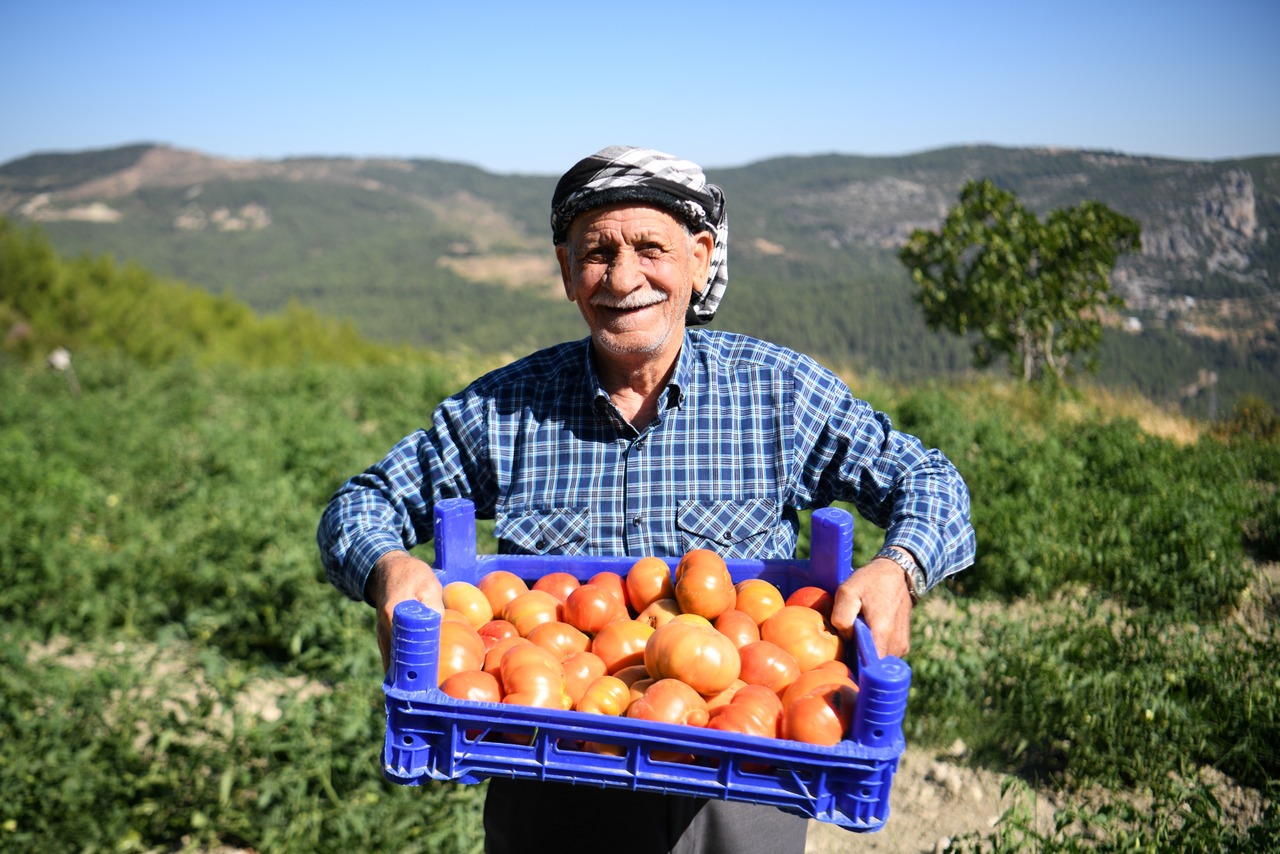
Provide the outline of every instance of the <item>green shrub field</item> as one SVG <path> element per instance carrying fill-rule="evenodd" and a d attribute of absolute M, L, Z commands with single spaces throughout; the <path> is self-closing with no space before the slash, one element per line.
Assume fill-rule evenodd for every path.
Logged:
<path fill-rule="evenodd" d="M 0 851 L 479 851 L 482 786 L 397 787 L 381 779 L 382 699 L 372 610 L 340 596 L 324 579 L 313 539 L 318 516 L 333 488 L 382 454 L 477 368 L 426 352 L 352 359 L 356 346 L 289 359 L 286 336 L 319 319 L 241 318 L 234 323 L 264 339 L 243 358 L 216 340 L 148 356 L 85 333 L 74 316 L 57 321 L 36 298 L 16 307 L 7 278 L 0 280 L 0 317 L 33 318 L 42 345 L 77 332 L 74 378 L 13 347 L 0 363 Z M 913 626 L 913 682 L 905 730 L 910 744 L 942 747 L 961 737 L 970 748 L 969 761 L 1007 776 L 1010 786 L 1049 786 L 1069 803 L 1048 831 L 1014 808 L 988 836 L 952 840 L 954 850 L 1267 850 L 1280 836 L 1280 690 L 1277 565 L 1280 560 L 1280 454 L 1272 412 L 1248 410 L 1177 440 L 1160 436 L 1080 391 L 1052 397 L 988 380 L 901 388 L 873 381 L 854 382 L 860 393 L 954 460 L 972 487 L 978 564 L 930 594 Z M 186 292 L 107 263 L 48 259 L 46 271 L 65 293 L 80 286 L 72 270 L 98 270 L 101 300 L 129 299 L 116 280 L 131 276 L 149 301 L 188 300 Z M 1201 774 L 1207 768 L 1256 794 L 1260 809 L 1250 822 L 1234 821 Z M 858 520 L 856 560 L 873 554 L 880 532 Z M 187 313 L 166 302 L 166 334 L 182 340 Z M 0 276 L 22 266 L 0 256 Z"/>

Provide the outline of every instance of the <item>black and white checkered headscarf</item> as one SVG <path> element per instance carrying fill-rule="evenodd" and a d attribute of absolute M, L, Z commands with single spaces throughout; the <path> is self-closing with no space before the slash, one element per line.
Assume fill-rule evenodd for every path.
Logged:
<path fill-rule="evenodd" d="M 727 243 L 728 231 L 724 195 L 719 187 L 708 182 L 700 167 L 693 163 L 652 149 L 623 146 L 611 146 L 581 160 L 562 176 L 553 195 L 550 221 L 555 245 L 566 242 L 571 223 L 579 214 L 605 205 L 630 201 L 657 206 L 686 223 L 693 233 L 708 231 L 714 234 L 714 245 L 706 286 L 692 297 L 686 320 L 688 326 L 705 324 L 713 318 L 727 286 Z"/>

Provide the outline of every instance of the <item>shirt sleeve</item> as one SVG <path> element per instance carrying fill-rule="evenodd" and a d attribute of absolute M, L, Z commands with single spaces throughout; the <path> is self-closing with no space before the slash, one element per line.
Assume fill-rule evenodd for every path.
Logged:
<path fill-rule="evenodd" d="M 316 538 L 328 580 L 349 598 L 363 600 L 366 580 L 376 561 L 389 551 L 409 549 L 432 538 L 434 502 L 446 497 L 466 497 L 476 501 L 478 509 L 487 504 L 480 496 L 491 488 L 484 446 L 486 411 L 482 400 L 465 394 L 447 400 L 434 412 L 432 425 L 400 440 L 382 460 L 347 481 L 334 493 L 321 517 Z"/>
<path fill-rule="evenodd" d="M 973 564 L 976 546 L 971 520 L 969 491 L 955 466 L 937 449 L 927 449 L 917 437 L 895 430 L 888 416 L 855 398 L 843 382 L 815 363 L 802 359 L 795 378 L 796 459 L 803 502 L 809 506 L 824 506 L 838 500 L 851 502 L 867 520 L 886 530 L 885 544 L 901 546 L 915 555 L 926 575 L 928 588 Z"/>

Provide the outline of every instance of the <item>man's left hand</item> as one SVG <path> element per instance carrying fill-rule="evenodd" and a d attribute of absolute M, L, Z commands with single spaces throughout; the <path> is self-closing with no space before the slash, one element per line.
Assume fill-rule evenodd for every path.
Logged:
<path fill-rule="evenodd" d="M 878 653 L 882 655 L 904 656 L 909 649 L 911 615 L 913 606 L 907 579 L 902 567 L 894 561 L 886 558 L 876 558 L 853 573 L 836 591 L 831 617 L 831 624 L 846 641 L 853 639 L 853 625 L 856 617 L 861 614 L 872 633 Z"/>

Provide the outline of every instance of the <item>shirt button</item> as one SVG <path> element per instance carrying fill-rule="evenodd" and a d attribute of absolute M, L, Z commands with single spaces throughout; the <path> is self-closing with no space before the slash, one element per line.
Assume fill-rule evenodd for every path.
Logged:
<path fill-rule="evenodd" d="M 636 527 L 640 527 L 642 523 L 642 516 L 638 513 L 632 520 L 632 524 Z"/>
<path fill-rule="evenodd" d="M 536 542 L 535 547 L 538 549 L 544 549 L 546 546 L 546 540 L 541 539 Z"/>

